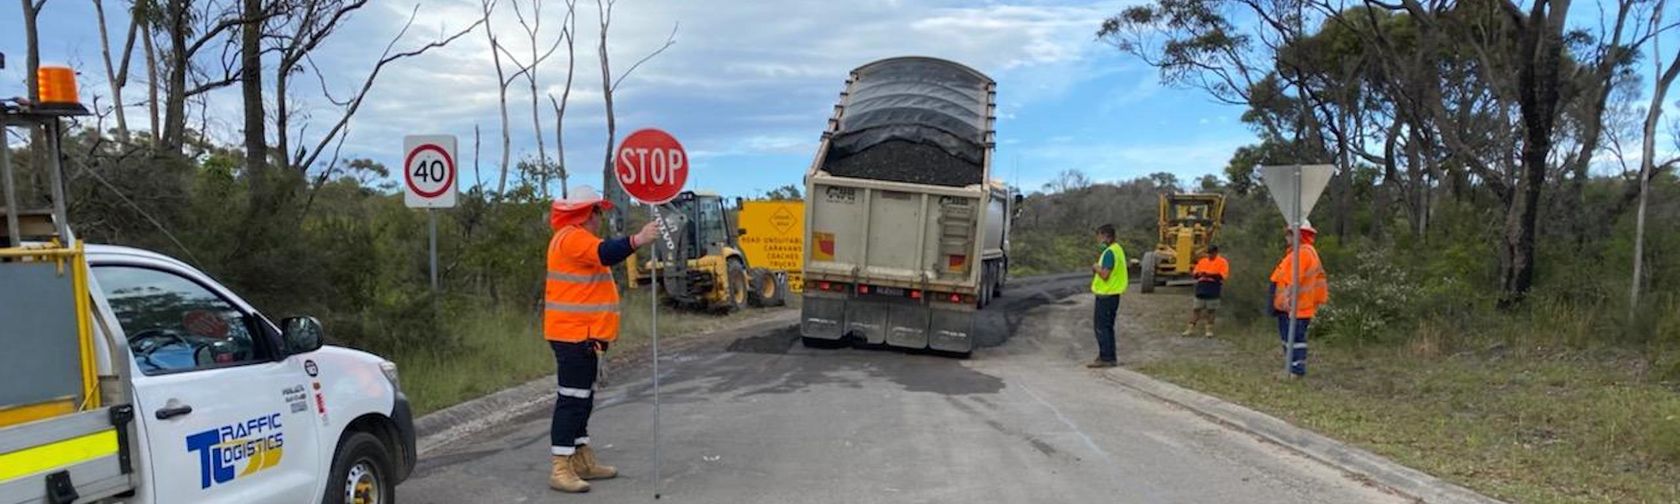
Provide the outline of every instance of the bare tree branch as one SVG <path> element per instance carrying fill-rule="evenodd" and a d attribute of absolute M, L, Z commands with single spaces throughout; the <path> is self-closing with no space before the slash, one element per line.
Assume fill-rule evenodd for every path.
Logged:
<path fill-rule="evenodd" d="M 663 44 L 658 48 L 654 50 L 637 61 L 615 79 L 611 86 L 611 90 L 615 91 L 621 82 L 635 71 L 640 66 L 668 49 L 676 43 L 675 37 L 681 22 L 674 24 L 672 30 Z"/>
<path fill-rule="evenodd" d="M 468 34 L 484 24 L 483 20 L 477 21 L 445 38 L 429 42 L 417 48 L 395 53 L 391 52 L 411 28 L 420 7 L 417 3 L 407 21 L 387 46 L 379 59 L 354 95 L 343 114 L 320 140 L 304 160 L 298 164 L 298 168 L 306 169 L 313 164 L 323 150 L 339 136 L 356 113 L 386 65 L 405 59 L 421 55 L 433 49 L 443 47 Z"/>

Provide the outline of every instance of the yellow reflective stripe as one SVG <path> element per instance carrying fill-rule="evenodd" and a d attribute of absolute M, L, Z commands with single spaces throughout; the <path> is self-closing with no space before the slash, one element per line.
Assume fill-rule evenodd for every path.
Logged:
<path fill-rule="evenodd" d="M 116 454 L 118 450 L 117 435 L 114 428 L 66 440 L 3 454 L 0 454 L 0 482 L 23 476 L 69 466 L 86 461 Z"/>
<path fill-rule="evenodd" d="M 545 308 L 548 310 L 573 313 L 598 313 L 602 312 L 619 313 L 619 307 L 616 303 L 598 304 L 584 304 L 562 303 L 549 301 L 545 303 Z"/>
<path fill-rule="evenodd" d="M 585 283 L 610 282 L 614 280 L 612 274 L 608 272 L 586 275 L 579 275 L 562 273 L 551 271 L 547 273 L 547 280 L 552 281 L 575 283 Z"/>
<path fill-rule="evenodd" d="M 6 408 L 0 408 L 0 428 L 73 413 L 75 409 L 74 399 L 66 397 L 36 404 Z"/>

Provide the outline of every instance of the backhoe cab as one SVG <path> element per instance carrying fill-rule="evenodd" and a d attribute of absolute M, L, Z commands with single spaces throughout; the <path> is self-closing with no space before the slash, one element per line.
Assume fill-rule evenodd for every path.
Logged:
<path fill-rule="evenodd" d="M 729 223 L 730 213 L 720 195 L 708 192 L 686 191 L 658 210 L 670 233 L 654 245 L 652 257 L 638 256 L 627 262 L 629 273 L 637 285 L 645 286 L 657 280 L 665 297 L 673 304 L 692 309 L 729 312 L 748 306 L 780 306 L 785 304 L 786 272 L 750 267 L 738 245 L 736 227 Z"/>

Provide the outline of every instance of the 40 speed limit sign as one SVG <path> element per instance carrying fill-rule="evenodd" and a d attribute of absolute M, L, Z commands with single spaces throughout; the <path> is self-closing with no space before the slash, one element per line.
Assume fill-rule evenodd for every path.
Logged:
<path fill-rule="evenodd" d="M 403 175 L 405 191 L 404 203 L 410 208 L 452 208 L 456 205 L 458 172 L 456 162 L 457 138 L 452 135 L 412 135 L 404 137 L 404 156 Z"/>

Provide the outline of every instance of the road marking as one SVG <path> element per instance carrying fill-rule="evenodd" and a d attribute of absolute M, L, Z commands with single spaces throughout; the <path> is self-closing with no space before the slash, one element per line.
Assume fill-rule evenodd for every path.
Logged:
<path fill-rule="evenodd" d="M 1043 398 L 1024 383 L 1019 383 L 1018 386 L 1037 402 L 1051 411 L 1060 422 L 1077 434 L 1088 448 L 1100 455 L 1111 466 L 1119 468 L 1113 457 L 1094 442 L 1094 440 L 1067 417 L 1057 408 Z"/>

